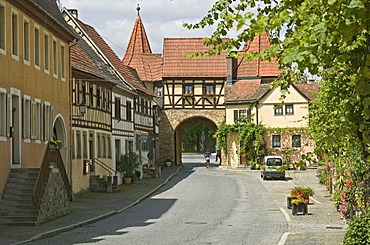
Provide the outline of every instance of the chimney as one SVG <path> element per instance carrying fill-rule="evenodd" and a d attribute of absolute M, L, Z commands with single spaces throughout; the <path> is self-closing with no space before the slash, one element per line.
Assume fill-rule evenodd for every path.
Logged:
<path fill-rule="evenodd" d="M 236 71 L 237 73 L 236 66 L 236 59 L 230 56 L 230 53 L 226 58 L 226 78 L 226 82 L 227 88 L 230 88 L 233 84 L 233 82 L 236 78 Z"/>
<path fill-rule="evenodd" d="M 78 19 L 78 10 L 76 9 L 68 9 L 69 14 L 70 14 L 76 19 Z"/>

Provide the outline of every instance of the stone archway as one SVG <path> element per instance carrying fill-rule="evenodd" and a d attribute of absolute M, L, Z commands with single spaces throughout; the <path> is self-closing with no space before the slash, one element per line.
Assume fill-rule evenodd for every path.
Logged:
<path fill-rule="evenodd" d="M 60 140 L 62 144 L 62 148 L 60 150 L 61 156 L 63 160 L 64 165 L 66 165 L 67 155 L 67 144 L 66 129 L 64 121 L 62 117 L 61 116 L 57 116 L 53 125 L 53 134 L 52 138 L 55 140 Z"/>
<path fill-rule="evenodd" d="M 159 147 L 160 145 L 160 161 L 163 162 L 168 158 L 174 161 L 175 165 L 180 165 L 181 163 L 182 140 L 187 130 L 200 125 L 204 125 L 210 129 L 216 131 L 218 127 L 225 118 L 225 109 L 201 110 L 190 109 L 182 110 L 178 110 L 172 109 L 170 110 L 165 110 L 161 112 L 160 131 L 160 136 L 159 138 L 160 142 Z"/>

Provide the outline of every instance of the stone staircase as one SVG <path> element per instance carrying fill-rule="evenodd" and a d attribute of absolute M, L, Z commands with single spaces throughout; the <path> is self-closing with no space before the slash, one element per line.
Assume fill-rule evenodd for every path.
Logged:
<path fill-rule="evenodd" d="M 118 190 L 117 185 L 117 176 L 107 176 L 91 175 L 90 178 L 90 191 L 95 192 L 115 192 Z"/>
<path fill-rule="evenodd" d="M 2 197 L 0 201 L 0 224 L 15 225 L 36 225 L 38 217 L 36 212 L 34 210 L 32 197 L 34 188 L 37 178 L 40 169 L 34 168 L 30 168 L 28 169 L 22 168 L 18 169 L 12 169 L 9 175 Z"/>

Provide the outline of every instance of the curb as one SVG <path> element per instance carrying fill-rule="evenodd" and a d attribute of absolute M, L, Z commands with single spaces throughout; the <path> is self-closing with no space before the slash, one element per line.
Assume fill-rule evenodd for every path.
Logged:
<path fill-rule="evenodd" d="M 42 233 L 39 234 L 34 236 L 29 239 L 15 243 L 15 244 L 12 245 L 19 245 L 24 244 L 40 239 L 45 238 L 43 237 L 59 234 L 65 232 L 88 225 L 107 218 L 122 212 L 130 208 L 131 207 L 136 205 L 144 200 L 155 192 L 163 186 L 168 183 L 169 180 L 173 178 L 173 176 L 177 174 L 183 167 L 183 165 L 181 165 L 176 172 L 175 172 L 169 176 L 166 180 L 151 191 L 140 198 L 131 204 L 119 210 L 113 211 L 107 213 L 87 220 L 74 224 L 53 230 Z"/>

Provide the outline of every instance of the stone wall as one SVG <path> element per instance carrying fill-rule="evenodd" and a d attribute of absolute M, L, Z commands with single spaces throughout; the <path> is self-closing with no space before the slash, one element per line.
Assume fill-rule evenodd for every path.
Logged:
<path fill-rule="evenodd" d="M 53 220 L 59 217 L 67 215 L 71 212 L 69 199 L 59 169 L 54 167 L 49 167 L 48 175 L 44 190 L 44 192 L 38 212 L 38 219 L 37 223 L 39 224 L 44 223 L 48 221 Z"/>

